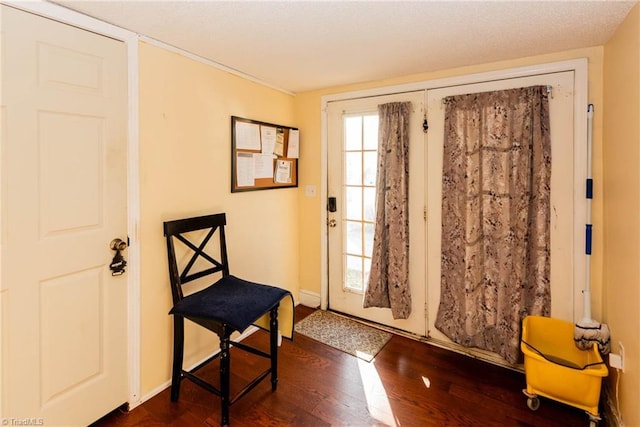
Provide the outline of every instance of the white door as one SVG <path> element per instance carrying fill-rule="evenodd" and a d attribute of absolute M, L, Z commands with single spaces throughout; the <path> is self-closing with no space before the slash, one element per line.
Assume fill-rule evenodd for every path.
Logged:
<path fill-rule="evenodd" d="M 334 310 L 424 336 L 425 332 L 425 265 L 424 176 L 424 134 L 422 128 L 424 112 L 424 91 L 345 101 L 329 102 L 327 109 L 328 139 L 328 196 L 336 198 L 336 212 L 328 212 L 329 288 L 329 308 Z M 371 259 L 375 213 L 378 117 L 377 106 L 384 103 L 410 101 L 413 107 L 410 119 L 410 195 L 410 210 L 409 214 L 410 230 L 410 285 L 412 297 L 412 311 L 408 319 L 394 320 L 388 308 L 363 308 L 363 291 L 367 282 Z"/>
<path fill-rule="evenodd" d="M 113 238 L 126 239 L 126 114 L 127 110 L 126 49 L 123 43 L 2 5 L 2 200 L 2 252 L 0 302 L 2 321 L 2 420 L 32 420 L 33 425 L 86 425 L 127 401 L 127 275 L 113 277 L 108 267 L 113 255 L 109 245 Z"/>
<path fill-rule="evenodd" d="M 450 343 L 449 339 L 434 327 L 440 298 L 441 252 L 441 219 L 442 169 L 445 109 L 442 100 L 447 96 L 538 85 L 551 85 L 552 91 L 549 99 L 552 153 L 551 200 L 551 289 L 552 299 L 551 316 L 571 322 L 577 321 L 582 312 L 582 300 L 579 296 L 584 282 L 584 263 L 576 268 L 575 256 L 576 244 L 580 242 L 579 231 L 584 223 L 574 222 L 574 214 L 585 192 L 575 191 L 579 187 L 574 178 L 574 72 L 569 71 L 550 74 L 427 90 L 427 116 L 430 124 L 427 139 L 427 157 L 429 161 L 427 169 L 427 288 L 428 310 L 428 336 L 435 340 Z M 583 111 L 586 115 L 586 104 Z"/>

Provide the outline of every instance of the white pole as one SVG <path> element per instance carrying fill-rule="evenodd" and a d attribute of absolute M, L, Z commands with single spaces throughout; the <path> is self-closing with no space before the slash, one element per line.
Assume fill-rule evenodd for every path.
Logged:
<path fill-rule="evenodd" d="M 587 258 L 586 267 L 585 288 L 583 292 L 584 298 L 584 316 L 581 322 L 583 324 L 592 323 L 591 314 L 590 276 L 590 266 L 591 244 L 592 233 L 591 214 L 591 205 L 593 189 L 592 176 L 592 155 L 593 133 L 593 122 L 594 108 L 593 104 L 588 104 L 587 119 L 588 124 L 587 135 L 587 172 L 586 187 L 587 209 L 586 225 L 585 244 L 585 251 Z"/>

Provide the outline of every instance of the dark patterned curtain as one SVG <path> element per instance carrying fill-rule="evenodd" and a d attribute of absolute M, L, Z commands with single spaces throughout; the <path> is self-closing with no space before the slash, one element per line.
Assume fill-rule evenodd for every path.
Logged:
<path fill-rule="evenodd" d="M 549 124 L 548 91 L 546 86 L 531 87 L 450 97 L 446 99 L 442 215 L 442 261 L 441 296 L 435 326 L 455 342 L 468 347 L 476 347 L 498 353 L 509 362 L 517 363 L 520 358 L 519 345 L 521 322 L 526 315 L 550 315 L 550 191 L 551 153 Z"/>
<path fill-rule="evenodd" d="M 408 198 L 409 182 L 409 120 L 411 108 L 411 102 L 397 102 L 379 105 L 379 132 L 376 209 L 376 223 L 375 227 L 371 269 L 362 307 L 380 307 L 391 308 L 394 319 L 407 319 L 411 312 L 411 297 L 409 285 L 409 202 Z"/>

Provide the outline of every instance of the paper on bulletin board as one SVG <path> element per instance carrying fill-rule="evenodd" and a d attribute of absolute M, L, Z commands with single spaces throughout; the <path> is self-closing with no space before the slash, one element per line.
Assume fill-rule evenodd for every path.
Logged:
<path fill-rule="evenodd" d="M 287 158 L 299 158 L 299 130 L 295 130 L 291 129 L 289 133 L 287 153 Z"/>
<path fill-rule="evenodd" d="M 260 130 L 262 147 L 262 154 L 271 154 L 275 152 L 276 138 L 276 128 L 268 126 L 260 126 Z"/>
<path fill-rule="evenodd" d="M 236 141 L 235 139 L 236 149 L 260 150 L 260 127 L 258 124 L 236 121 L 235 124 Z"/>
<path fill-rule="evenodd" d="M 267 154 L 262 154 L 256 153 L 253 155 L 254 159 L 254 179 L 265 178 L 271 178 L 274 172 L 273 161 L 275 156 L 271 153 Z"/>
<path fill-rule="evenodd" d="M 275 144 L 274 153 L 279 156 L 282 157 L 284 156 L 284 129 L 280 128 L 277 128 L 276 133 L 276 140 Z"/>
<path fill-rule="evenodd" d="M 278 160 L 276 166 L 276 170 L 274 176 L 274 181 L 277 183 L 292 183 L 292 161 L 286 160 Z"/>
<path fill-rule="evenodd" d="M 252 153 L 237 153 L 236 164 L 236 173 L 237 187 L 255 186 L 254 167 L 254 157 Z"/>

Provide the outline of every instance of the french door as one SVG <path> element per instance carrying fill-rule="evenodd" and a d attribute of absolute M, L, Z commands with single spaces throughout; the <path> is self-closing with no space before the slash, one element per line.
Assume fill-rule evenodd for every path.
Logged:
<path fill-rule="evenodd" d="M 581 285 L 584 281 L 584 262 L 579 256 L 582 246 L 582 213 L 584 209 L 581 169 L 582 149 L 576 146 L 574 127 L 579 113 L 575 106 L 575 71 L 560 71 L 530 76 L 458 85 L 385 96 L 327 102 L 328 196 L 335 197 L 335 212 L 328 212 L 328 305 L 330 309 L 345 313 L 449 344 L 450 340 L 434 327 L 440 298 L 442 153 L 444 133 L 444 107 L 442 99 L 451 95 L 497 90 L 535 85 L 551 86 L 550 107 L 552 148 L 551 209 L 551 268 L 552 316 L 574 322 L 582 313 Z M 389 309 L 375 308 L 362 309 L 363 291 L 366 285 L 370 266 L 375 216 L 375 179 L 377 136 L 377 104 L 410 100 L 413 107 L 410 123 L 410 285 L 412 296 L 412 314 L 407 320 L 393 320 Z M 426 116 L 429 125 L 428 134 L 423 132 L 422 123 Z"/>
<path fill-rule="evenodd" d="M 425 165 L 424 134 L 422 128 L 424 109 L 424 91 L 329 103 L 327 111 L 328 125 L 328 196 L 336 199 L 328 215 L 329 265 L 329 304 L 330 309 L 424 336 L 426 331 L 425 306 L 425 248 L 424 189 Z M 376 180 L 378 133 L 378 105 L 383 103 L 411 101 L 412 111 L 410 118 L 410 182 L 409 187 L 410 209 L 409 213 L 410 241 L 410 283 L 412 298 L 412 310 L 408 319 L 393 320 L 390 310 L 385 308 L 362 308 L 363 294 L 368 278 L 371 263 L 375 218 Z"/>

